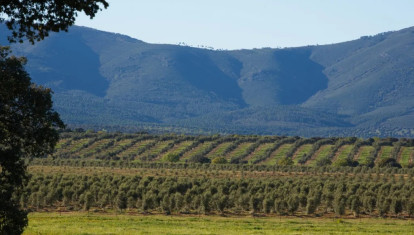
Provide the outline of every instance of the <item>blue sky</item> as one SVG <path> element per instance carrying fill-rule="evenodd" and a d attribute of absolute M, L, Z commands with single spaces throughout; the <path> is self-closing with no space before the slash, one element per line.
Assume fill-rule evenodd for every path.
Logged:
<path fill-rule="evenodd" d="M 106 31 L 120 33 L 151 43 L 161 43 L 176 44 L 183 42 L 192 46 L 204 45 L 213 47 L 217 49 L 231 49 L 273 47 L 290 47 L 341 42 L 359 38 L 359 37 L 414 26 L 414 0 L 207 0 L 110 0 L 108 9 L 101 12 L 92 20 L 82 15 L 78 17 L 76 24 Z"/>

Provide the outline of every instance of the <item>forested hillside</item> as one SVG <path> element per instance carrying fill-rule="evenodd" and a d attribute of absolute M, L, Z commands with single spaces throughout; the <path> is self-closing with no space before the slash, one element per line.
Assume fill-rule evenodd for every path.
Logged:
<path fill-rule="evenodd" d="M 54 90 L 55 107 L 69 125 L 100 129 L 104 127 L 114 130 L 130 131 L 143 130 L 166 130 L 170 128 L 186 133 L 225 133 L 315 136 L 348 136 L 371 137 L 377 136 L 414 137 L 414 131 L 414 28 L 363 37 L 353 41 L 330 45 L 277 49 L 268 48 L 248 50 L 224 51 L 195 48 L 175 45 L 150 44 L 126 36 L 82 27 L 72 27 L 69 33 L 55 34 L 34 46 L 28 43 L 13 46 L 14 53 L 28 57 L 27 68 L 35 82 L 50 87 Z M 5 43 L 3 36 L 8 34 L 0 26 L 0 42 Z"/>

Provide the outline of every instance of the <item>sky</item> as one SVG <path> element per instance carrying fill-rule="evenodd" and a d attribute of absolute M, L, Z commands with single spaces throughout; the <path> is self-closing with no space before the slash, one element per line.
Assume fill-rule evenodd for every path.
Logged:
<path fill-rule="evenodd" d="M 362 36 L 367 36 L 389 31 L 394 31 L 409 27 L 414 26 L 414 0 L 207 0 L 109 0 L 110 7 L 101 12 L 92 20 L 82 14 L 77 17 L 76 25 L 89 27 L 105 31 L 119 33 L 150 43 L 160 43 L 173 44 L 184 43 L 191 46 L 206 46 L 218 49 L 245 49 L 269 47 L 273 48 L 328 44 L 342 42 L 357 39 Z"/>

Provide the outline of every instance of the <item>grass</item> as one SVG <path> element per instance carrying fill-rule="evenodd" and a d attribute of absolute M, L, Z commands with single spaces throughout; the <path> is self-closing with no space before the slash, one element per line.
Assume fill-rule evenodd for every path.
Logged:
<path fill-rule="evenodd" d="M 338 150 L 334 157 L 333 162 L 334 164 L 337 161 L 342 160 L 348 158 L 348 156 L 352 150 L 353 146 L 354 145 L 345 145 L 338 149 Z"/>
<path fill-rule="evenodd" d="M 254 143 L 243 143 L 241 144 L 236 148 L 225 156 L 228 160 L 232 158 L 233 157 L 238 157 L 246 153 L 246 150 Z"/>
<path fill-rule="evenodd" d="M 250 154 L 246 159 L 251 165 L 257 158 L 265 155 L 267 150 L 273 147 L 274 143 L 266 143 L 261 145 L 258 148 Z"/>
<path fill-rule="evenodd" d="M 285 144 L 281 146 L 276 150 L 276 151 L 271 154 L 270 158 L 269 158 L 263 162 L 263 164 L 268 165 L 275 165 L 277 161 L 286 155 L 291 148 L 292 148 L 293 144 Z"/>
<path fill-rule="evenodd" d="M 209 153 L 208 153 L 206 157 L 210 158 L 211 159 L 215 159 L 213 158 L 222 156 L 225 151 L 232 143 L 233 142 L 225 142 L 219 145 Z"/>
<path fill-rule="evenodd" d="M 207 141 L 205 142 L 200 144 L 191 150 L 185 153 L 184 154 L 180 160 L 180 161 L 184 162 L 190 158 L 190 157 L 201 153 L 205 151 L 205 149 L 209 148 L 214 142 L 212 141 Z"/>
<path fill-rule="evenodd" d="M 152 215 L 136 215 L 90 214 L 77 212 L 77 213 L 34 213 L 29 214 L 29 225 L 24 233 L 26 235 L 43 234 L 47 235 L 58 234 L 66 235 L 73 234 L 238 234 L 348 234 L 414 234 L 413 227 L 413 220 L 381 219 L 345 219 L 298 217 L 230 217 L 208 216 L 174 216 Z"/>
<path fill-rule="evenodd" d="M 89 139 L 85 138 L 77 140 L 74 141 L 72 140 L 67 148 L 61 149 L 63 152 L 68 153 L 73 153 L 78 151 L 82 148 L 83 144 L 87 143 Z"/>
<path fill-rule="evenodd" d="M 401 147 L 400 158 L 400 164 L 403 166 L 407 166 L 412 160 L 412 156 L 414 152 L 414 147 Z"/>
<path fill-rule="evenodd" d="M 333 145 L 324 145 L 320 147 L 320 148 L 317 152 L 315 158 L 310 159 L 306 164 L 308 164 L 310 166 L 316 166 L 316 163 L 320 160 L 327 157 L 330 152 L 332 151 Z"/>
<path fill-rule="evenodd" d="M 58 150 L 62 148 L 62 146 L 67 144 L 72 141 L 70 138 L 67 138 L 59 140 L 55 147 L 56 150 Z"/>
<path fill-rule="evenodd" d="M 140 141 L 136 143 L 129 148 L 119 154 L 118 156 L 123 157 L 131 155 L 136 155 L 136 154 L 147 146 L 155 142 L 155 140 L 143 140 L 145 141 Z"/>
<path fill-rule="evenodd" d="M 373 150 L 374 152 L 374 147 L 370 146 L 361 146 L 357 155 L 357 160 L 359 163 L 360 164 L 364 165 L 369 164 L 369 160 L 368 158 L 370 155 Z"/>
<path fill-rule="evenodd" d="M 78 154 L 83 157 L 94 154 L 99 150 L 101 150 L 103 147 L 104 146 L 112 140 L 110 139 L 103 139 L 98 141 L 97 141 L 92 144 L 88 147 L 81 150 L 80 150 Z"/>
<path fill-rule="evenodd" d="M 151 148 L 147 150 L 143 153 L 141 154 L 142 156 L 151 155 L 156 155 L 160 154 L 162 150 L 170 144 L 173 143 L 173 140 L 169 140 L 167 141 L 163 141 L 157 142 L 157 144 Z"/>
<path fill-rule="evenodd" d="M 380 150 L 376 159 L 376 162 L 380 161 L 380 160 L 388 158 L 392 156 L 392 152 L 394 148 L 393 146 L 382 146 Z"/>
<path fill-rule="evenodd" d="M 121 151 L 123 147 L 132 143 L 133 139 L 124 139 L 119 141 L 115 143 L 114 144 L 114 145 L 104 151 L 101 155 L 105 155 L 106 154 Z"/>
<path fill-rule="evenodd" d="M 184 141 L 177 144 L 171 149 L 164 153 L 160 158 L 160 159 L 164 159 L 168 154 L 178 154 L 184 150 L 194 142 L 192 141 Z"/>
<path fill-rule="evenodd" d="M 298 161 L 304 154 L 308 154 L 312 148 L 312 144 L 305 144 L 300 147 L 299 148 L 295 153 L 293 156 L 293 161 L 295 165 L 298 165 Z"/>

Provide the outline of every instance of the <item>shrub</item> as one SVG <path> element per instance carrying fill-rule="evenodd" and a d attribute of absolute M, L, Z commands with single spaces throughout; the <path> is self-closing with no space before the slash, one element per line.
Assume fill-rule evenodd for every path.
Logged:
<path fill-rule="evenodd" d="M 381 159 L 378 163 L 378 167 L 391 167 L 402 168 L 400 164 L 395 160 L 397 159 L 391 158 L 383 158 L 385 159 Z"/>
<path fill-rule="evenodd" d="M 179 161 L 179 157 L 181 157 L 177 154 L 173 153 L 168 153 L 168 154 L 164 156 L 164 160 L 168 162 L 177 162 Z"/>
<path fill-rule="evenodd" d="M 213 159 L 212 162 L 214 164 L 225 164 L 229 162 L 223 157 L 217 157 Z"/>

